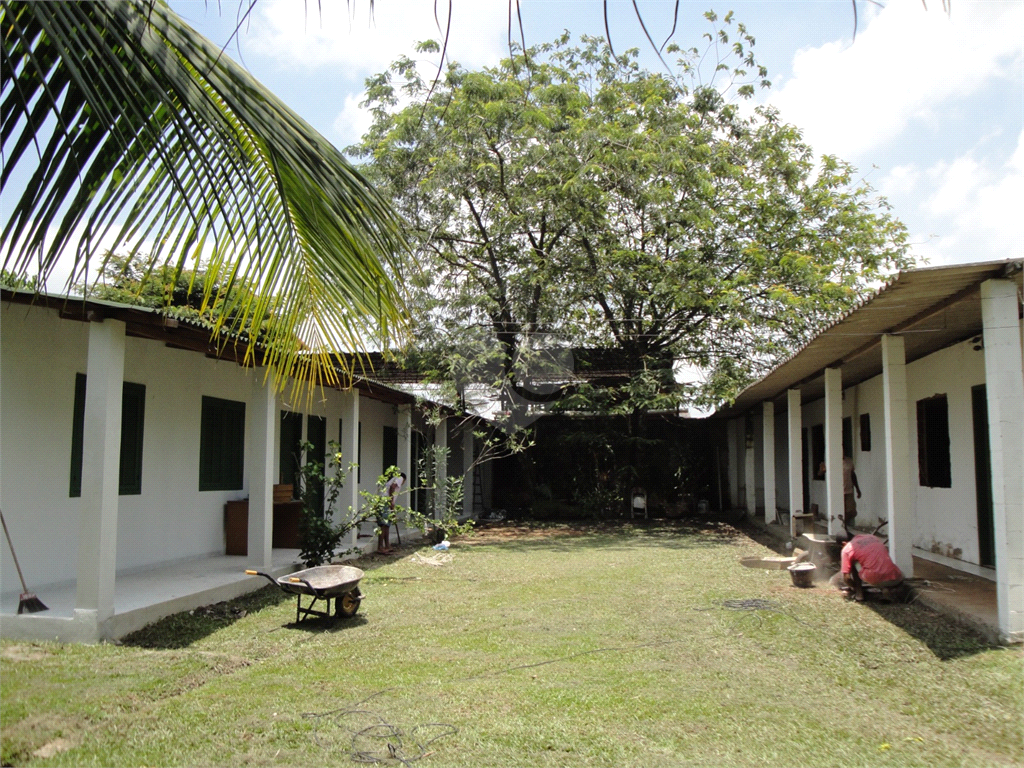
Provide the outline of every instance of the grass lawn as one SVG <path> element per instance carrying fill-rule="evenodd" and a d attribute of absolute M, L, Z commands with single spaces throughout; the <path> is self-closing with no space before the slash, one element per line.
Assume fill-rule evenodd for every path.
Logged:
<path fill-rule="evenodd" d="M 434 550 L 405 549 L 401 557 L 363 561 L 365 601 L 355 619 L 333 623 L 315 619 L 294 626 L 294 600 L 272 587 L 228 605 L 169 618 L 115 645 L 86 646 L 3 642 L 0 657 L 2 765 L 352 765 L 375 757 L 388 766 L 417 758 L 419 766 L 682 766 L 983 766 L 1024 764 L 1024 667 L 1021 648 L 990 648 L 979 637 L 918 605 L 860 606 L 823 587 L 797 590 L 786 572 L 741 568 L 739 558 L 774 553 L 727 525 L 710 523 L 699 529 L 683 525 L 645 528 L 500 530 L 457 542 L 446 565 L 426 564 Z"/>

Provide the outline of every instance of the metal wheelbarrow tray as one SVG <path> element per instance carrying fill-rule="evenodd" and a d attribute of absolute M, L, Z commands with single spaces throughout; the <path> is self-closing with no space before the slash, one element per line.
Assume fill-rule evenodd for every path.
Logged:
<path fill-rule="evenodd" d="M 297 595 L 296 623 L 310 616 L 330 618 L 331 614 L 331 600 L 335 602 L 335 617 L 350 618 L 355 615 L 363 598 L 357 585 L 365 573 L 360 569 L 352 566 L 338 565 L 323 565 L 295 572 L 276 579 L 268 574 L 253 570 L 246 570 L 246 574 L 263 576 L 287 593 Z M 302 606 L 302 596 L 309 596 L 313 598 L 308 606 Z M 314 608 L 320 600 L 326 602 L 326 611 Z"/>

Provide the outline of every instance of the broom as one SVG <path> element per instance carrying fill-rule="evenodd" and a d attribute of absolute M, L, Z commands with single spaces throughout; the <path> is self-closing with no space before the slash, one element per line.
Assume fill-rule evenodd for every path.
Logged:
<path fill-rule="evenodd" d="M 35 594 L 28 592 L 22 572 L 15 553 L 2 511 L 0 511 L 0 523 L 2 523 L 3 529 L 8 542 L 23 589 L 22 593 L 19 600 L 18 614 L 27 613 L 33 613 L 48 610 L 48 608 Z"/>

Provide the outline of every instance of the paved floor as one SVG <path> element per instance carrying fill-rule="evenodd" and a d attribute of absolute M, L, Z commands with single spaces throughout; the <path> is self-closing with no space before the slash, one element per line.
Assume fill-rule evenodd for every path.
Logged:
<path fill-rule="evenodd" d="M 995 581 L 954 569 L 914 556 L 914 578 L 912 582 L 919 601 L 933 609 L 952 616 L 976 628 L 994 641 L 998 641 L 998 613 Z"/>
<path fill-rule="evenodd" d="M 196 594 L 200 594 L 228 585 L 250 580 L 255 584 L 267 585 L 266 579 L 245 575 L 245 569 L 251 567 L 246 556 L 214 556 L 175 562 L 167 565 L 117 575 L 114 602 L 115 614 L 122 614 Z M 47 607 L 46 616 L 57 618 L 72 618 L 76 599 L 76 582 L 70 581 L 55 584 L 41 585 L 29 585 L 30 589 Z M 273 549 L 273 572 L 282 575 L 300 568 L 299 549 Z M 0 613 L 13 614 L 17 612 L 20 592 L 5 592 L 0 595 Z"/>

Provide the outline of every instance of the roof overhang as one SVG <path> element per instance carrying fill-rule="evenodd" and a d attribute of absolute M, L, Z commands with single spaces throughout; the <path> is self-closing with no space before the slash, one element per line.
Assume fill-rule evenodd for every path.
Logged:
<path fill-rule="evenodd" d="M 981 283 L 993 278 L 1014 279 L 1021 291 L 1023 261 L 1016 259 L 908 270 L 900 273 L 877 293 L 820 333 L 803 348 L 764 377 L 742 391 L 732 405 L 718 410 L 716 417 L 737 417 L 762 402 L 782 399 L 788 389 L 800 389 L 802 402 L 812 402 L 824 397 L 824 372 L 826 368 L 841 368 L 844 389 L 882 374 L 881 337 L 889 334 L 903 337 L 907 363 L 911 362 L 982 333 Z"/>
<path fill-rule="evenodd" d="M 0 288 L 0 302 L 35 306 L 56 311 L 61 319 L 83 322 L 100 322 L 109 318 L 125 322 L 125 335 L 160 342 L 171 348 L 195 352 L 210 358 L 232 362 L 242 366 L 262 366 L 265 350 L 261 344 L 255 344 L 252 354 L 246 361 L 249 340 L 246 336 L 223 331 L 215 335 L 209 325 L 191 318 L 178 318 L 163 310 L 108 301 Z M 419 399 L 414 395 L 359 375 L 353 375 L 351 385 L 373 399 L 395 405 L 414 404 Z M 341 376 L 342 382 L 348 377 Z"/>

